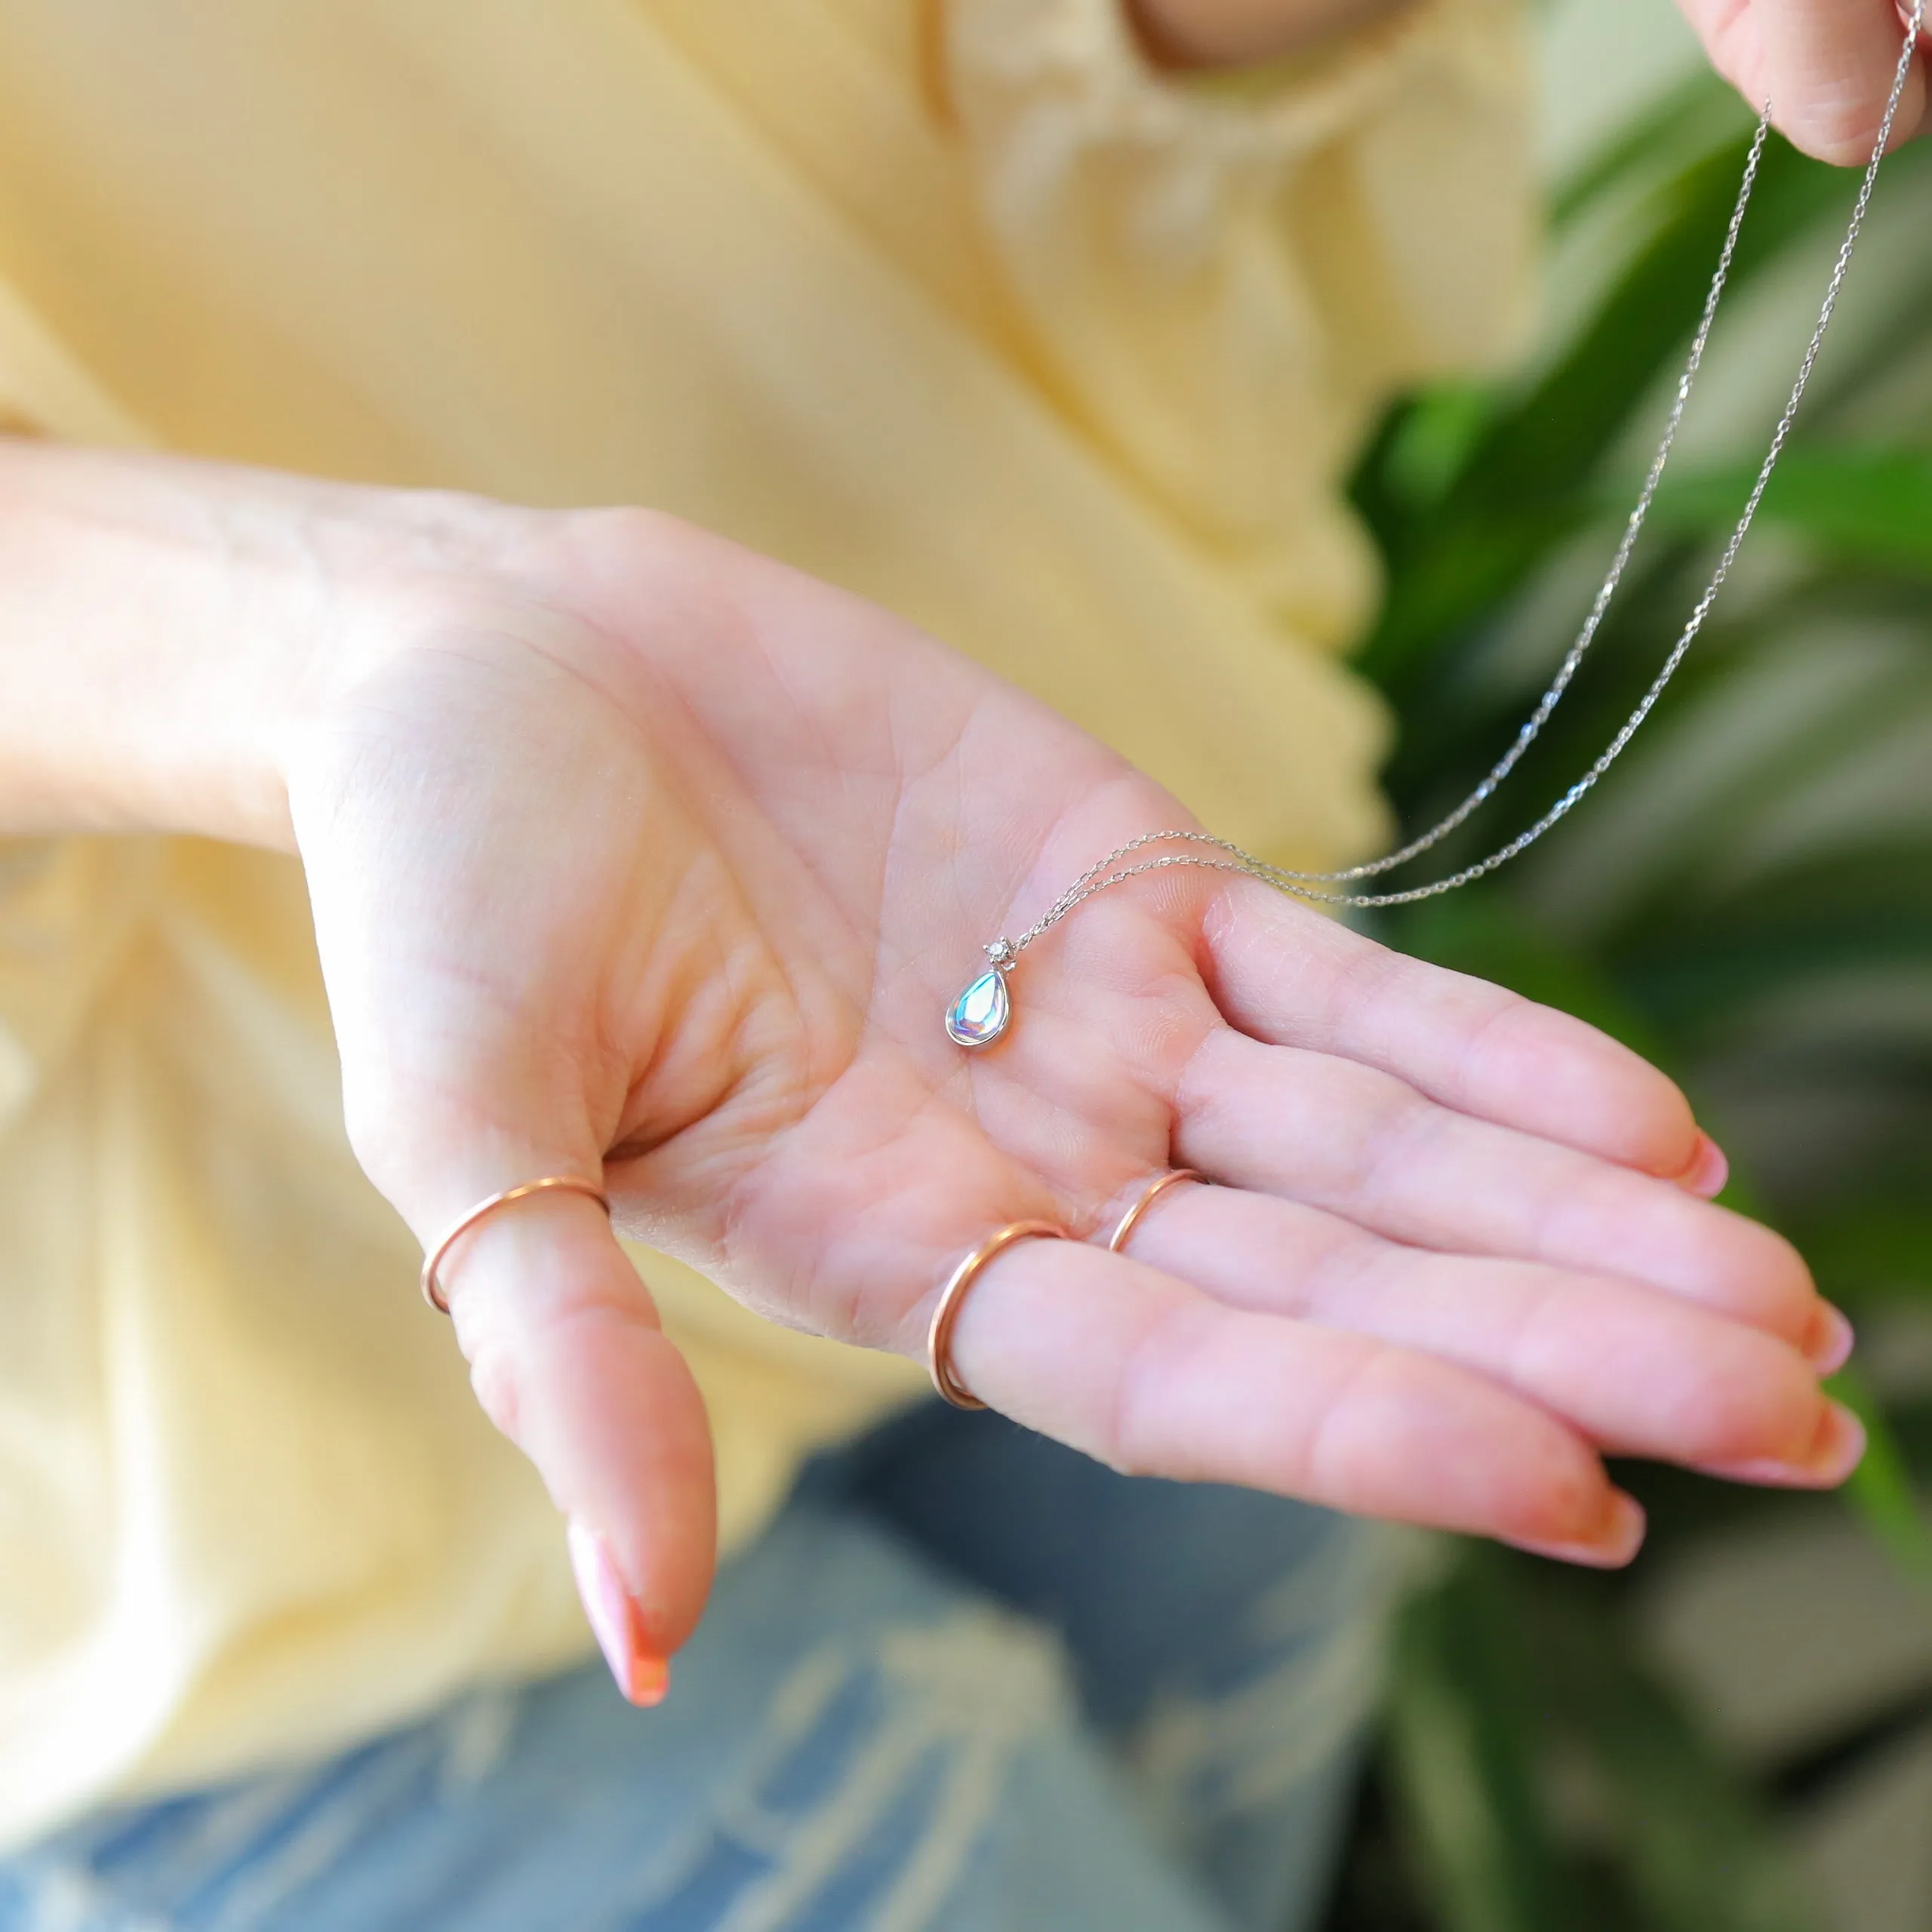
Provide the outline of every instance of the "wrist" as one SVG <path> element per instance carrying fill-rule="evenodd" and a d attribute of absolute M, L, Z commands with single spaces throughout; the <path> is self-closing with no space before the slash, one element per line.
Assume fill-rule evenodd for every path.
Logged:
<path fill-rule="evenodd" d="M 292 749 L 346 683 L 363 674 L 404 628 L 395 613 L 441 579 L 453 582 L 493 551 L 490 533 L 526 514 L 460 497 L 365 489 L 190 460 L 0 440 L 0 644 L 10 701 L 0 717 L 0 834 L 92 830 L 186 832 L 285 849 L 293 848 L 285 775 Z"/>

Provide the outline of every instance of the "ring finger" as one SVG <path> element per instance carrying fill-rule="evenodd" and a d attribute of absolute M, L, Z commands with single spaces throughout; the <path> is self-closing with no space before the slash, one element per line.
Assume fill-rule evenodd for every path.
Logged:
<path fill-rule="evenodd" d="M 1197 1053 L 1177 1096 L 1174 1140 L 1177 1159 L 1238 1185 L 1329 1210 L 1394 1241 L 1453 1254 L 1489 1255 L 1626 1277 L 1756 1325 L 1822 1362 L 1838 1346 L 1835 1324 L 1797 1254 L 1777 1235 L 1663 1181 L 1538 1136 L 1472 1117 L 1428 1099 L 1393 1075 L 1340 1056 L 1262 1044 L 1226 1029 L 1208 1037 Z"/>

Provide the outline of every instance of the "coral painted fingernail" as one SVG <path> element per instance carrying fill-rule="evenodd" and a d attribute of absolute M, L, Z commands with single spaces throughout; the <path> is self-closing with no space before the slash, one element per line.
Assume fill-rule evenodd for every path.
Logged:
<path fill-rule="evenodd" d="M 574 1519 L 568 1524 L 568 1543 L 574 1574 L 589 1624 L 620 1690 L 632 1705 L 647 1707 L 661 1703 L 669 1689 L 669 1661 L 651 1651 L 644 1642 L 640 1616 L 604 1540 Z"/>
<path fill-rule="evenodd" d="M 1696 1149 L 1688 1166 L 1677 1179 L 1677 1184 L 1700 1198 L 1712 1199 L 1722 1192 L 1730 1177 L 1727 1158 L 1709 1135 L 1699 1130 Z"/>
<path fill-rule="evenodd" d="M 1811 1319 L 1804 1346 L 1806 1356 L 1821 1376 L 1833 1375 L 1843 1367 L 1854 1350 L 1856 1336 L 1852 1324 L 1841 1312 L 1828 1303 L 1821 1303 Z"/>
<path fill-rule="evenodd" d="M 1641 1548 L 1647 1529 L 1647 1518 L 1640 1504 L 1623 1492 L 1613 1491 L 1601 1526 L 1595 1534 L 1578 1540 L 1546 1543 L 1512 1540 L 1513 1546 L 1530 1553 L 1592 1567 L 1617 1569 L 1630 1563 Z"/>

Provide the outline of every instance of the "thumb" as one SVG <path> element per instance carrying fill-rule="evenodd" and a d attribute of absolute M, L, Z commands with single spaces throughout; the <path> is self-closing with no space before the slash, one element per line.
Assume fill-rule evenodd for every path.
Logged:
<path fill-rule="evenodd" d="M 697 1624 L 715 1563 L 715 1506 L 711 1444 L 702 1400 L 687 1364 L 663 1332 L 649 1294 L 596 1200 L 561 1189 L 531 1195 L 493 1210 L 453 1242 L 437 1272 L 480 1402 L 493 1421 L 531 1458 L 569 1524 L 570 1552 L 587 1614 L 620 1687 L 633 1703 L 656 1703 L 666 1693 L 669 1658 Z M 595 1178 L 598 1170 L 533 1155 L 504 1186 L 565 1172 Z M 485 1183 L 435 1189 L 458 1204 L 438 1227 L 449 1225 L 491 1191 Z M 491 1171 L 503 1171 L 501 1150 L 492 1150 Z"/>
<path fill-rule="evenodd" d="M 634 1068 L 654 1049 L 648 1038 L 617 1051 L 603 996 L 636 972 L 654 900 L 638 897 L 635 776 L 602 712 L 574 708 L 528 680 L 529 654 L 462 639 L 396 654 L 322 718 L 293 757 L 288 794 L 314 911 L 317 946 L 340 1055 L 345 1126 L 362 1168 L 427 1246 L 491 1194 L 550 1175 L 599 1178 Z M 529 1457 L 575 1528 L 571 1540 L 589 1617 L 626 1694 L 653 1700 L 663 1692 L 666 1660 L 695 1627 L 709 1590 L 715 1555 L 715 1500 L 709 1432 L 699 1391 L 597 1201 L 560 1190 L 530 1195 L 485 1214 L 441 1258 L 438 1278 L 485 1411 Z"/>

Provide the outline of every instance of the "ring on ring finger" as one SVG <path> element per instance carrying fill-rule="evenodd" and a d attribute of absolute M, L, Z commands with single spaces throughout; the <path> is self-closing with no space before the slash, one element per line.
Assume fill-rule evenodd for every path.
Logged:
<path fill-rule="evenodd" d="M 1127 1241 L 1137 1224 L 1164 1192 L 1180 1182 L 1192 1181 L 1211 1185 L 1204 1175 L 1192 1169 L 1180 1168 L 1164 1171 L 1149 1183 L 1123 1214 L 1106 1244 L 1109 1253 L 1124 1253 Z"/>

